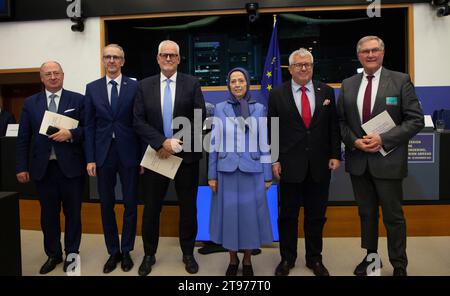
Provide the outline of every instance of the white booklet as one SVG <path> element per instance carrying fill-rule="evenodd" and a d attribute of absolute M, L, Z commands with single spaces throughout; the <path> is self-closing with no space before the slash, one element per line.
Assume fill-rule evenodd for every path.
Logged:
<path fill-rule="evenodd" d="M 381 134 L 387 132 L 396 126 L 395 123 L 387 111 L 385 110 L 362 125 L 363 130 L 368 134 L 374 133 Z M 384 157 L 396 148 L 390 150 L 386 152 L 382 147 L 379 152 L 381 153 Z"/>
<path fill-rule="evenodd" d="M 182 158 L 172 155 L 166 159 L 162 159 L 158 157 L 157 152 L 149 145 L 146 150 L 143 158 L 140 164 L 142 166 L 155 172 L 165 176 L 173 180 L 182 161 Z"/>
<path fill-rule="evenodd" d="M 67 129 L 73 129 L 78 127 L 78 125 L 79 121 L 67 116 L 52 112 L 48 111 L 45 111 L 43 119 L 40 127 L 39 134 L 40 134 L 48 136 L 47 131 L 49 126 L 57 127 L 61 127 Z"/>

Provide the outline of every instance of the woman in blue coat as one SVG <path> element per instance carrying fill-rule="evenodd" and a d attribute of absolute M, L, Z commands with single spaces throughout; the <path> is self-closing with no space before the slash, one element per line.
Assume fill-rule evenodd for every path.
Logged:
<path fill-rule="evenodd" d="M 229 99 L 216 105 L 213 123 L 211 146 L 209 158 L 208 183 L 214 193 L 211 204 L 210 235 L 211 240 L 229 250 L 230 260 L 226 273 L 227 276 L 237 275 L 239 261 L 237 251 L 244 248 L 243 267 L 243 276 L 252 276 L 251 252 L 264 244 L 270 244 L 273 240 L 272 231 L 266 195 L 266 189 L 270 187 L 272 178 L 270 154 L 267 144 L 267 128 L 266 107 L 252 99 L 250 95 L 250 82 L 248 72 L 242 68 L 235 68 L 228 73 Z"/>

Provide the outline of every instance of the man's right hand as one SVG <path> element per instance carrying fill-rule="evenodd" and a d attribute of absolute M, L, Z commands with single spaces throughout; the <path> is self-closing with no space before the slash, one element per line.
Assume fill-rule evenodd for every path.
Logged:
<path fill-rule="evenodd" d="M 279 180 L 280 180 L 281 172 L 281 164 L 279 162 L 275 162 L 277 163 L 272 164 L 272 172 L 276 179 Z"/>
<path fill-rule="evenodd" d="M 86 167 L 88 175 L 92 177 L 96 177 L 96 163 L 94 162 L 92 162 L 87 164 L 87 169 Z"/>
<path fill-rule="evenodd" d="M 374 143 L 369 143 L 369 141 L 365 139 L 357 139 L 354 143 L 355 148 L 356 148 L 365 152 L 372 153 L 378 152 L 381 148 L 381 146 L 377 145 L 372 144 Z"/>
<path fill-rule="evenodd" d="M 217 191 L 217 180 L 213 179 L 209 180 L 208 179 L 208 184 L 211 189 L 214 193 Z"/>
<path fill-rule="evenodd" d="M 18 181 L 18 182 L 23 183 L 28 183 L 30 180 L 29 172 L 21 172 L 17 174 L 16 173 L 16 177 Z"/>
<path fill-rule="evenodd" d="M 173 154 L 178 153 L 182 151 L 182 141 L 178 139 L 170 138 L 171 139 L 166 139 L 163 143 L 163 148 L 168 152 L 171 154 Z"/>

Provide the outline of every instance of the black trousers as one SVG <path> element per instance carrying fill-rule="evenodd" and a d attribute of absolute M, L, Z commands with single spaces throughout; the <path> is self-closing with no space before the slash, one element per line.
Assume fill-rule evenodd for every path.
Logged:
<path fill-rule="evenodd" d="M 305 244 L 306 253 L 305 255 L 306 261 L 311 263 L 322 260 L 323 236 L 323 228 L 326 221 L 325 217 L 329 190 L 329 179 L 319 182 L 314 181 L 308 173 L 304 181 L 300 183 L 290 183 L 280 182 L 279 209 L 278 227 L 280 244 L 280 254 L 283 260 L 294 263 L 297 257 L 298 223 L 299 210 L 302 205 L 304 208 L 304 222 Z"/>
<path fill-rule="evenodd" d="M 80 244 L 82 231 L 81 226 L 81 208 L 83 192 L 84 176 L 69 178 L 65 177 L 56 160 L 51 160 L 48 164 L 47 170 L 43 179 L 35 182 L 38 195 L 41 207 L 41 226 L 44 237 L 44 250 L 48 257 L 58 258 L 62 256 L 60 219 L 61 205 L 63 209 L 65 221 L 64 249 L 66 254 L 73 253 L 78 253 Z"/>
<path fill-rule="evenodd" d="M 361 246 L 366 249 L 375 250 L 378 248 L 378 234 L 379 206 L 381 206 L 383 213 L 383 220 L 387 233 L 388 253 L 391 264 L 395 267 L 399 267 L 406 268 L 408 262 L 406 252 L 406 223 L 402 208 L 402 200 L 403 196 L 402 185 L 402 179 L 379 179 L 372 176 L 368 170 L 363 175 L 359 176 L 351 175 L 352 185 L 358 207 L 361 225 Z"/>
<path fill-rule="evenodd" d="M 180 214 L 179 227 L 179 239 L 183 255 L 192 255 L 194 250 L 195 240 L 197 233 L 197 208 L 196 204 L 199 178 L 199 161 L 187 164 L 182 162 L 174 179 L 175 183 L 175 189 L 178 197 Z M 142 233 L 145 255 L 154 255 L 157 250 L 159 238 L 160 216 L 163 200 L 166 194 L 170 182 L 169 178 L 148 170 L 146 170 L 143 179 L 145 190 L 148 194 L 144 199 L 144 210 L 142 224 Z"/>

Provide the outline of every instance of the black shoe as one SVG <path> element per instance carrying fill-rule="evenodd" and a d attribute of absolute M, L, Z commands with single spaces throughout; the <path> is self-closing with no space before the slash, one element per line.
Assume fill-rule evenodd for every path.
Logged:
<path fill-rule="evenodd" d="M 115 254 L 110 256 L 109 258 L 105 264 L 102 272 L 106 274 L 112 272 L 116 268 L 118 263 L 122 260 L 122 255 L 121 253 L 117 253 Z"/>
<path fill-rule="evenodd" d="M 396 267 L 393 272 L 393 276 L 407 276 L 407 272 L 405 268 L 400 267 Z"/>
<path fill-rule="evenodd" d="M 231 264 L 231 263 L 229 264 L 225 275 L 228 276 L 237 276 L 238 269 L 239 265 L 239 261 L 235 264 Z"/>
<path fill-rule="evenodd" d="M 67 272 L 70 265 L 74 263 L 75 263 L 72 267 L 71 265 L 71 270 L 68 271 L 74 271 L 77 266 L 76 263 L 76 258 L 75 256 L 72 260 L 68 260 L 68 259 L 67 255 L 64 261 L 63 268 L 64 273 L 65 272 Z M 69 254 L 73 254 L 75 253 L 71 253 Z"/>
<path fill-rule="evenodd" d="M 314 275 L 319 276 L 330 276 L 329 272 L 326 267 L 325 267 L 321 261 L 318 261 L 314 262 L 308 262 L 307 261 L 306 266 L 313 271 Z"/>
<path fill-rule="evenodd" d="M 354 271 L 354 275 L 359 276 L 367 276 L 367 268 L 372 264 L 374 260 L 368 261 L 367 262 L 367 257 L 370 255 L 366 255 L 362 261 L 362 262 L 357 265 Z M 380 258 L 380 268 L 384 267 L 383 266 Z"/>
<path fill-rule="evenodd" d="M 282 260 L 276 268 L 275 271 L 275 275 L 278 276 L 286 276 L 289 274 L 290 268 L 291 270 L 294 266 L 294 264 L 289 262 L 286 260 Z"/>
<path fill-rule="evenodd" d="M 52 257 L 49 257 L 45 263 L 44 263 L 40 269 L 39 273 L 42 274 L 46 274 L 50 272 L 55 269 L 55 267 L 63 261 L 61 257 L 56 258 Z"/>
<path fill-rule="evenodd" d="M 138 273 L 141 276 L 145 276 L 149 274 L 152 270 L 152 265 L 154 265 L 156 261 L 155 256 L 156 255 L 145 255 L 139 268 Z"/>
<path fill-rule="evenodd" d="M 199 267 L 193 255 L 183 255 L 183 259 L 182 260 L 185 265 L 185 269 L 188 273 L 193 274 L 197 273 L 199 268 Z"/>
<path fill-rule="evenodd" d="M 130 256 L 130 253 L 128 252 L 123 252 L 123 254 L 121 264 L 121 268 L 124 272 L 128 272 L 129 271 L 133 268 L 134 264 Z"/>
<path fill-rule="evenodd" d="M 243 267 L 243 276 L 254 276 L 254 274 L 253 269 L 251 264 L 249 265 L 244 264 L 242 265 Z"/>

